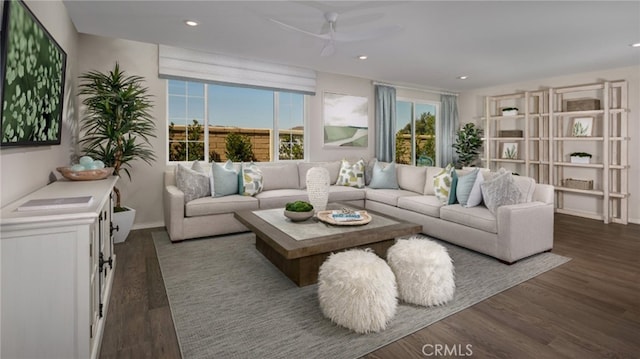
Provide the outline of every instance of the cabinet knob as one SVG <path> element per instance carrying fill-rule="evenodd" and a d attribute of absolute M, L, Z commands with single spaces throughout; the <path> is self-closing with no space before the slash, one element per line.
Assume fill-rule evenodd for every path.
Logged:
<path fill-rule="evenodd" d="M 110 235 L 113 235 L 114 230 L 117 231 L 119 231 L 119 226 L 115 226 L 114 228 L 113 223 L 112 221 L 110 224 Z"/>

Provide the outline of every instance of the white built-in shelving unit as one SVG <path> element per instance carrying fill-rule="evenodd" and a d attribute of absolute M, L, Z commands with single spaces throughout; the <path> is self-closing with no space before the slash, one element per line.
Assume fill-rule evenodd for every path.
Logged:
<path fill-rule="evenodd" d="M 629 169 L 628 148 L 630 139 L 628 135 L 628 113 L 627 82 L 622 80 L 533 91 L 525 91 L 504 95 L 486 97 L 484 118 L 484 154 L 482 159 L 484 166 L 493 170 L 503 167 L 516 173 L 534 178 L 539 183 L 553 184 L 556 192 L 556 212 L 603 220 L 606 224 L 610 222 L 627 224 L 628 218 L 628 173 Z M 586 98 L 599 100 L 601 108 L 579 111 L 567 111 L 567 102 Z M 580 189 L 566 186 L 566 179 L 593 181 L 593 189 Z M 590 163 L 572 163 L 569 155 L 574 152 L 586 152 L 592 155 Z M 587 123 L 590 127 L 587 135 L 575 135 L 573 130 L 576 122 Z M 517 155 L 512 158 L 505 158 L 504 147 L 513 147 L 515 143 L 518 149 Z M 500 136 L 503 130 L 522 130 L 522 136 L 510 137 Z M 503 116 L 501 109 L 514 106 L 519 110 L 517 115 Z"/>

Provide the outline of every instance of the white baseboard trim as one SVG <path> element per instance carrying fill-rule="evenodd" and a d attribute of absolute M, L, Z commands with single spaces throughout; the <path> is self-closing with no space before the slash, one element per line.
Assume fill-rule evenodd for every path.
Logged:
<path fill-rule="evenodd" d="M 640 219 L 629 218 L 628 221 L 630 223 L 636 224 L 640 224 Z"/>
<path fill-rule="evenodd" d="M 165 221 L 159 221 L 161 222 L 145 223 L 137 223 L 132 226 L 132 230 L 144 229 L 151 228 L 161 227 L 165 227 L 164 222 Z"/>

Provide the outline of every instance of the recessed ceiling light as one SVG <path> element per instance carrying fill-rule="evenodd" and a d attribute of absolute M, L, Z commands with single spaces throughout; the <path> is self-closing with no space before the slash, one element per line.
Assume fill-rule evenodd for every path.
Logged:
<path fill-rule="evenodd" d="M 198 22 L 191 20 L 187 20 L 186 19 L 185 24 L 192 27 L 198 26 Z"/>
<path fill-rule="evenodd" d="M 365 55 L 361 55 L 357 57 L 359 58 L 358 59 L 362 60 L 366 60 L 368 57 Z"/>
<path fill-rule="evenodd" d="M 468 76 L 464 75 L 463 76 L 459 76 L 458 79 L 463 80 L 469 79 L 468 78 Z"/>
<path fill-rule="evenodd" d="M 629 46 L 634 47 L 636 48 L 640 47 L 640 42 L 636 43 L 634 43 Z"/>

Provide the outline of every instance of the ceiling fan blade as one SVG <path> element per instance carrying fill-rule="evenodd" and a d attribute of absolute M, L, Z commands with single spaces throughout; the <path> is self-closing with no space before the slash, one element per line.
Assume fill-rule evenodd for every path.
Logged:
<path fill-rule="evenodd" d="M 364 32 L 335 32 L 333 37 L 335 41 L 342 42 L 350 42 L 361 41 L 380 38 L 391 35 L 400 31 L 402 27 L 398 25 L 393 25 L 391 26 L 383 27 Z"/>
<path fill-rule="evenodd" d="M 295 31 L 318 38 L 326 40 L 330 40 L 330 35 L 326 33 L 321 34 L 317 34 L 309 31 L 304 30 L 299 28 L 282 22 L 274 19 L 273 18 L 269 18 L 269 20 L 285 28 L 286 29 Z"/>
<path fill-rule="evenodd" d="M 328 40 L 321 51 L 320 55 L 324 57 L 333 55 L 335 52 L 335 44 L 333 40 Z"/>

